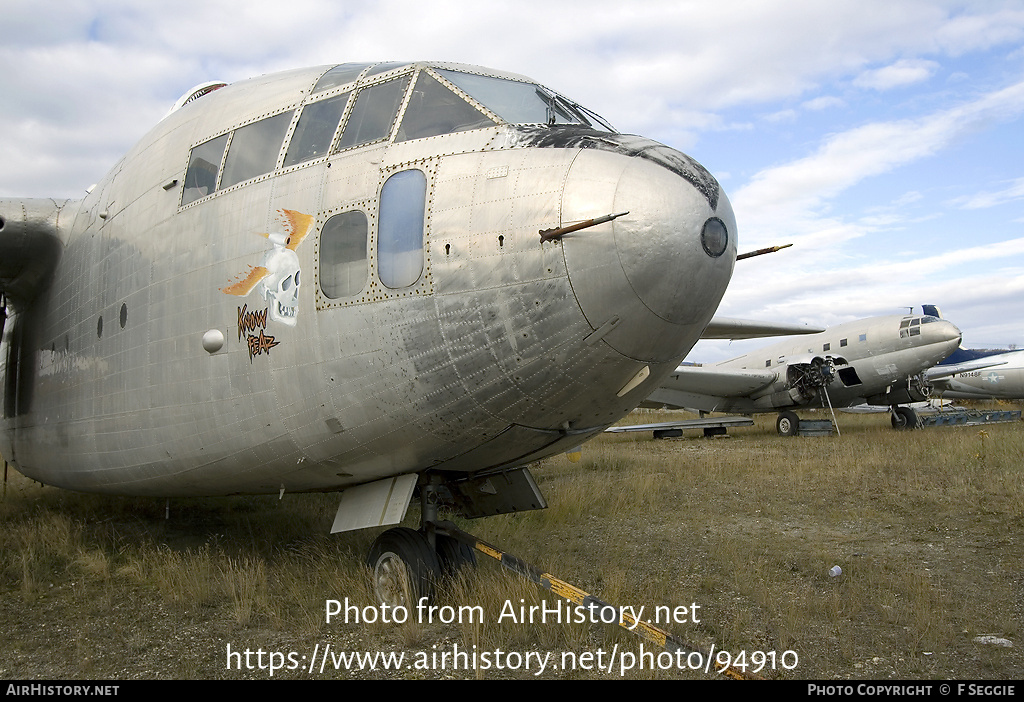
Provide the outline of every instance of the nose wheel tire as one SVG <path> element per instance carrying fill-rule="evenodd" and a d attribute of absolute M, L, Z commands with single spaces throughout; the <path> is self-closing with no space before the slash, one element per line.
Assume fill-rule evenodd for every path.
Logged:
<path fill-rule="evenodd" d="M 434 595 L 434 587 L 440 573 L 438 557 L 422 533 L 409 528 L 400 527 L 386 531 L 379 536 L 370 548 L 367 563 L 372 572 L 373 595 L 378 601 L 391 607 L 405 607 L 407 612 L 414 608 L 425 596 L 430 602 Z"/>
<path fill-rule="evenodd" d="M 800 421 L 798 415 L 790 411 L 780 412 L 778 416 L 776 425 L 778 434 L 782 436 L 794 436 L 798 434 Z"/>
<path fill-rule="evenodd" d="M 475 550 L 468 545 L 454 538 L 445 535 L 437 534 L 436 539 L 438 560 L 442 577 L 447 578 L 454 578 L 465 568 L 471 568 L 476 566 Z"/>

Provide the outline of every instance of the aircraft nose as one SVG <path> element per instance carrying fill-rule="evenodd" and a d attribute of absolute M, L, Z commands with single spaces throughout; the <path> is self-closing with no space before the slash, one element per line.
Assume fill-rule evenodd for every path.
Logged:
<path fill-rule="evenodd" d="M 951 352 L 960 346 L 962 338 L 962 333 L 957 326 L 946 320 L 941 319 L 937 321 L 921 327 L 927 333 L 932 336 L 932 343 L 941 343 L 947 345 Z"/>
<path fill-rule="evenodd" d="M 648 362 L 664 362 L 687 354 L 714 313 L 731 277 L 736 255 L 736 222 L 730 204 L 716 181 L 699 164 L 678 152 L 656 143 L 655 158 L 635 156 L 590 149 L 581 151 L 570 169 L 563 192 L 562 222 L 569 223 L 613 213 L 629 212 L 609 223 L 563 237 L 562 246 L 573 291 L 590 324 L 610 345 L 625 356 Z"/>

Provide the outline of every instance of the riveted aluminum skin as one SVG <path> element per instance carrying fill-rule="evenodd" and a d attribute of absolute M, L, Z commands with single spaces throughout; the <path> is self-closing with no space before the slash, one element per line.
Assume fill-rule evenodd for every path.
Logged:
<path fill-rule="evenodd" d="M 489 69 L 425 63 L 366 68 L 353 83 L 313 92 L 327 65 L 232 84 L 191 101 L 159 122 L 83 200 L 63 206 L 56 234 L 64 249 L 54 260 L 53 282 L 28 305 L 10 305 L 1 351 L 5 398 L 0 454 L 28 476 L 48 484 L 84 491 L 153 495 L 206 495 L 340 489 L 385 477 L 432 470 L 460 473 L 520 465 L 574 447 L 631 411 L 671 371 L 694 343 L 726 289 L 735 253 L 735 224 L 723 195 L 714 208 L 691 182 L 645 156 L 560 142 L 537 144 L 518 126 L 502 123 L 420 139 L 398 140 L 400 112 L 387 138 L 285 167 L 285 153 L 305 104 L 399 77 L 442 67 L 502 77 Z M 285 112 L 293 116 L 273 170 L 232 186 L 183 197 L 191 149 Z M 409 285 L 391 289 L 381 282 L 378 242 L 382 190 L 392 175 L 418 170 L 425 185 L 420 276 Z M 325 224 L 335 215 L 356 211 L 367 220 L 366 259 L 351 294 L 331 298 L 324 292 Z M 730 240 L 726 253 L 713 260 L 699 246 L 700 229 L 712 213 L 728 224 Z M 628 217 L 543 244 L 539 231 L 627 209 Z M 533 136 L 558 137 L 564 128 L 534 125 Z"/>
<path fill-rule="evenodd" d="M 655 363 L 666 362 L 688 352 L 711 317 L 731 276 L 735 259 L 736 225 L 732 209 L 723 193 L 712 201 L 685 179 L 654 161 L 590 149 L 581 151 L 573 163 L 563 191 L 563 220 L 583 219 L 588 212 L 630 212 L 600 227 L 562 238 L 570 280 L 582 310 L 595 330 L 616 317 L 621 321 L 603 339 L 625 356 Z M 715 259 L 706 253 L 701 243 L 701 231 L 706 220 L 714 216 L 723 220 L 730 234 L 726 252 Z"/>

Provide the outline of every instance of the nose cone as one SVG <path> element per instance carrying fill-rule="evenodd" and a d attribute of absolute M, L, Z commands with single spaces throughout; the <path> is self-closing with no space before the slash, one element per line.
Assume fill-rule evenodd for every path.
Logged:
<path fill-rule="evenodd" d="M 570 169 L 563 195 L 562 222 L 567 223 L 617 212 L 629 212 L 612 222 L 562 238 L 563 248 L 573 292 L 593 329 L 607 331 L 603 339 L 625 356 L 648 362 L 664 362 L 686 354 L 713 315 L 730 280 L 736 253 L 736 223 L 730 204 L 715 180 L 700 166 L 680 153 L 657 144 L 660 154 L 672 157 L 667 168 L 665 161 L 594 150 L 582 150 Z"/>
<path fill-rule="evenodd" d="M 927 343 L 936 345 L 941 353 L 940 360 L 959 348 L 962 338 L 962 332 L 952 323 L 943 319 L 939 319 L 930 323 L 921 325 L 921 332 Z"/>

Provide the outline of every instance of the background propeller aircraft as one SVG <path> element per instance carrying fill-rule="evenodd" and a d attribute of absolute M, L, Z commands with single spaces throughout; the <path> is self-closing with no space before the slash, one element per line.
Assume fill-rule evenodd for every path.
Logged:
<path fill-rule="evenodd" d="M 471 517 L 545 506 L 525 464 L 576 447 L 629 412 L 666 379 L 708 326 L 733 272 L 737 242 L 734 212 L 716 180 L 694 160 L 657 142 L 618 133 L 596 114 L 525 77 L 474 66 L 434 63 L 377 63 L 305 68 L 231 84 L 208 83 L 190 92 L 80 201 L 0 200 L 0 287 L 5 324 L 2 343 L 3 407 L 0 454 L 27 476 L 49 485 L 98 493 L 173 496 L 344 490 L 333 531 L 398 523 L 418 487 L 423 508 L 421 530 L 390 529 L 377 540 L 369 557 L 380 595 L 399 599 L 424 593 L 436 572 L 468 558 L 465 549 L 432 529 L 442 495 Z M 717 320 L 708 333 L 754 333 L 737 320 Z"/>
<path fill-rule="evenodd" d="M 931 391 L 931 379 L 955 370 L 938 368 L 929 378 L 929 369 L 959 346 L 961 334 L 957 327 L 936 314 L 874 317 L 841 324 L 817 334 L 778 342 L 771 346 L 718 364 L 699 366 L 680 365 L 642 404 L 647 407 L 666 407 L 743 414 L 778 411 L 777 429 L 781 435 L 795 435 L 799 429 L 799 418 L 793 410 L 812 407 L 844 407 L 866 403 L 891 406 L 893 427 L 902 428 L 918 426 L 915 410 L 902 405 L 925 400 Z"/>
<path fill-rule="evenodd" d="M 942 378 L 935 381 L 935 394 L 942 399 L 1024 399 L 1024 351 L 1007 351 L 1009 352 L 985 355 L 977 359 L 973 363 L 963 362 L 950 365 L 945 362 L 935 367 L 936 370 L 950 367 L 950 372 Z"/>

